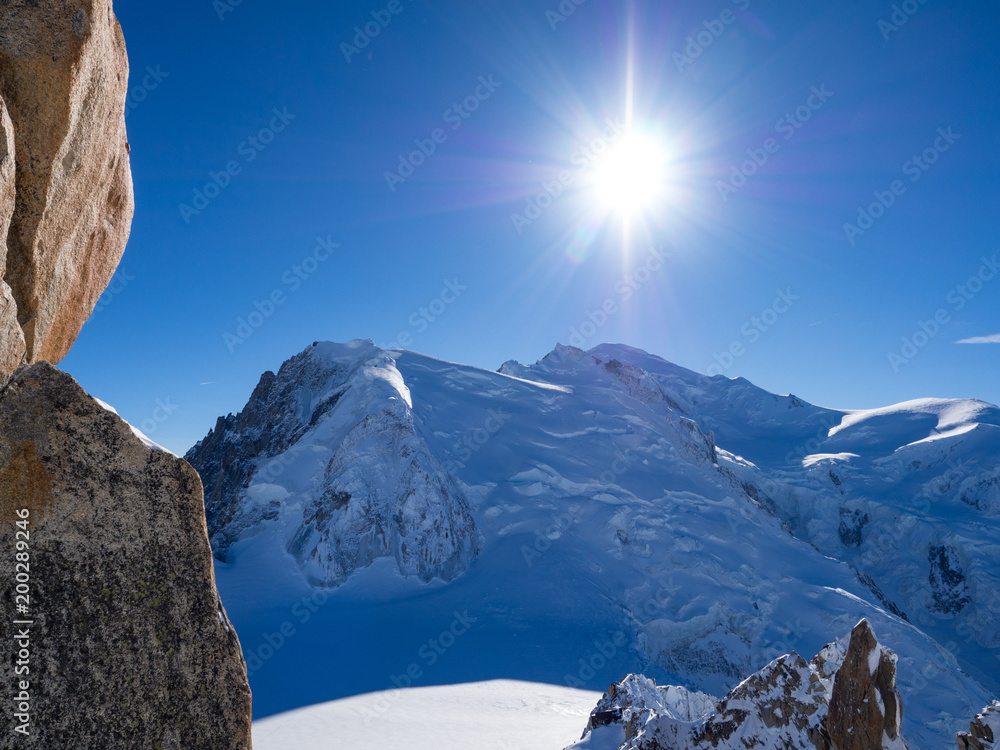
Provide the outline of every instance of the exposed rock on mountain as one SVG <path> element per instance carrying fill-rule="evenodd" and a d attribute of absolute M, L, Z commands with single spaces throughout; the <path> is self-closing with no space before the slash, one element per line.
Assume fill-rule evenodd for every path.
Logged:
<path fill-rule="evenodd" d="M 896 689 L 896 654 L 881 646 L 866 621 L 862 621 L 852 631 L 845 655 L 837 667 L 824 726 L 825 733 L 829 738 L 829 747 L 839 750 L 868 750 L 872 748 L 890 748 L 905 747 L 900 738 L 902 715 L 901 698 Z M 829 651 L 824 651 L 818 658 L 829 658 Z M 826 664 L 823 669 L 828 673 L 832 665 Z"/>
<path fill-rule="evenodd" d="M 957 737 L 958 750 L 991 750 L 996 747 L 1000 736 L 1000 701 L 995 701 L 987 707 L 970 722 L 970 732 L 960 732 Z"/>
<path fill-rule="evenodd" d="M 134 207 L 124 115 L 129 67 L 123 37 L 109 0 L 81 0 L 70 5 L 61 0 L 4 3 L 0 8 L 0 90 L 13 126 L 16 200 L 6 244 L 5 279 L 15 302 L 29 362 L 45 360 L 55 362 L 63 359 L 111 278 L 125 248 Z M 0 351 L 0 368 L 10 361 L 10 349 L 18 342 L 5 336 Z M 0 336 L 6 330 L 5 313 L 0 315 Z M 0 369 L 0 379 L 10 375 L 10 369 Z"/>
<path fill-rule="evenodd" d="M 226 561 L 235 542 L 266 530 L 277 533 L 313 583 L 330 586 L 342 583 L 355 571 L 381 558 L 394 558 L 402 575 L 450 580 L 461 573 L 478 552 L 479 538 L 464 494 L 432 454 L 416 427 L 409 392 L 391 357 L 366 341 L 348 345 L 316 344 L 284 364 L 277 375 L 265 373 L 242 413 L 220 418 L 214 430 L 185 456 L 203 477 L 210 535 L 216 557 Z"/>
<path fill-rule="evenodd" d="M 717 704 L 711 697 L 674 686 L 658 687 L 650 680 L 632 674 L 611 687 L 593 711 L 582 741 L 573 747 L 578 750 L 601 747 L 629 750 L 744 750 L 751 747 L 814 750 L 904 750 L 906 746 L 899 734 L 902 710 L 895 684 L 895 655 L 877 642 L 866 620 L 857 625 L 849 636 L 827 646 L 809 663 L 794 653 L 781 657 L 739 685 Z"/>
<path fill-rule="evenodd" d="M 60 747 L 118 749 L 134 748 L 239 750 L 250 749 L 250 693 L 238 639 L 216 591 L 198 476 L 188 464 L 146 441 L 114 413 L 87 395 L 71 378 L 45 362 L 21 368 L 0 395 L 0 518 L 4 549 L 13 550 L 19 509 L 29 510 L 30 608 L 16 619 L 30 620 L 30 674 L 31 718 L 30 737 L 20 737 L 5 727 L 5 737 L 18 737 L 17 747 L 47 749 Z M 0 702 L 12 707 L 15 687 L 11 658 L 3 659 Z M 0 641 L 11 644 L 18 628 L 7 615 L 0 622 Z M 14 602 L 14 578 L 6 573 L 0 580 L 0 599 Z"/>
<path fill-rule="evenodd" d="M 5 280 L 7 236 L 15 204 L 15 179 L 14 140 L 13 127 L 2 96 L 0 96 L 0 388 L 6 383 L 9 376 L 22 361 L 25 353 L 24 337 L 17 319 L 17 308 L 10 289 Z"/>
<path fill-rule="evenodd" d="M 240 592 L 232 616 L 251 633 L 273 632 L 312 585 L 339 586 L 309 624 L 325 640 L 352 642 L 372 635 L 368 623 L 379 622 L 379 653 L 345 657 L 303 637 L 274 657 L 268 668 L 338 671 L 355 692 L 379 691 L 420 648 L 411 631 L 440 632 L 437 616 L 481 602 L 477 626 L 458 650 L 480 637 L 489 641 L 477 654 L 539 654 L 519 677 L 594 689 L 633 671 L 718 696 L 789 651 L 814 654 L 834 630 L 844 633 L 864 617 L 900 659 L 900 691 L 908 707 L 903 730 L 911 747 L 930 750 L 947 745 L 997 690 L 1000 638 L 993 607 L 1000 601 L 992 515 L 962 499 L 999 471 L 1000 410 L 983 402 L 927 400 L 864 412 L 842 412 L 766 392 L 741 379 L 708 378 L 623 345 L 603 345 L 588 352 L 561 346 L 533 366 L 507 362 L 496 372 L 357 341 L 346 344 L 316 343 L 262 379 L 242 414 L 226 417 L 188 455 L 204 477 L 211 535 L 223 594 Z M 455 683 L 480 678 L 457 651 L 426 672 Z M 288 708 L 287 699 L 263 680 L 255 698 L 265 712 Z M 307 703 L 343 697 L 326 685 L 309 692 Z M 942 616 L 934 598 L 967 602 L 959 611 Z M 463 574 L 450 586 L 422 586 L 419 579 L 452 577 Z M 516 659 L 496 656 L 501 670 L 518 670 Z M 792 659 L 780 669 L 810 679 Z"/>
<path fill-rule="evenodd" d="M 928 553 L 928 561 L 930 565 L 929 583 L 933 596 L 935 611 L 945 615 L 959 614 L 971 600 L 965 576 L 954 560 L 955 551 L 944 545 L 932 545 Z"/>

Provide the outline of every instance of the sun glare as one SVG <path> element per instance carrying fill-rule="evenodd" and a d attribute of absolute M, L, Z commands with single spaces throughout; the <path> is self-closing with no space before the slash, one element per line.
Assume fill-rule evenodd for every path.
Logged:
<path fill-rule="evenodd" d="M 662 145 L 653 137 L 633 132 L 622 135 L 621 140 L 610 148 L 597 167 L 593 179 L 593 183 L 602 206 L 607 209 L 629 217 L 655 207 L 662 198 L 667 156 Z"/>

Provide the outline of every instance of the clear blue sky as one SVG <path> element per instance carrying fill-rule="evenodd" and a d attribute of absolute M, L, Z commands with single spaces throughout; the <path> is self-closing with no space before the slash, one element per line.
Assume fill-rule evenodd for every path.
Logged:
<path fill-rule="evenodd" d="M 1000 8 L 992 2 L 899 4 L 860 1 L 572 2 L 504 2 L 299 2 L 183 0 L 168 4 L 117 0 L 132 64 L 128 128 L 138 208 L 119 276 L 62 366 L 93 393 L 175 452 L 184 452 L 223 414 L 241 409 L 260 375 L 317 340 L 365 338 L 491 369 L 511 358 L 533 363 L 560 341 L 590 347 L 607 340 L 640 347 L 695 370 L 719 372 L 828 406 L 862 409 L 923 396 L 999 398 L 1000 344 L 957 344 L 960 339 L 1000 335 L 1000 281 L 979 259 L 1000 253 L 999 188 L 1000 59 L 994 51 Z M 626 239 L 619 214 L 604 212 L 587 154 L 631 110 L 632 127 L 655 139 L 669 156 L 659 200 L 634 217 Z M 537 212 L 526 204 L 566 172 L 577 180 Z M 870 220 L 857 214 L 878 199 L 893 204 Z"/>

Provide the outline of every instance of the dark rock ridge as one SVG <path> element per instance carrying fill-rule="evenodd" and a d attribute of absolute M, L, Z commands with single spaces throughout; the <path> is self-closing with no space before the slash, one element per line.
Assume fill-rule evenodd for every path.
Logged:
<path fill-rule="evenodd" d="M 155 748 L 159 750 L 246 750 L 250 748 L 250 692 L 239 642 L 216 591 L 199 477 L 187 463 L 145 441 L 122 420 L 90 397 L 68 376 L 47 363 L 21 367 L 0 395 L 0 524 L 4 550 L 14 550 L 18 511 L 29 511 L 30 587 L 30 642 L 30 737 L 13 734 L 10 708 L 14 703 L 13 659 L 3 658 L 0 701 L 6 708 L 2 745 L 49 750 L 56 748 Z M 15 600 L 13 569 L 5 564 L 0 589 L 6 612 L 0 623 L 0 641 L 12 644 L 16 626 L 7 606 Z"/>
<path fill-rule="evenodd" d="M 316 421 L 334 406 L 347 387 L 349 367 L 326 366 L 321 360 L 300 354 L 286 362 L 278 375 L 269 371 L 264 373 L 243 410 L 238 414 L 218 418 L 216 427 L 184 456 L 200 472 L 205 488 L 206 515 L 214 553 L 218 559 L 225 560 L 230 546 L 238 539 L 243 528 L 250 527 L 267 518 L 267 510 L 248 518 L 245 510 L 235 500 L 258 473 L 257 458 L 266 461 L 282 454 L 295 444 Z M 303 389 L 332 391 L 329 397 L 306 414 L 301 414 L 296 396 Z M 284 466 L 278 462 L 265 476 L 284 474 Z"/>
<path fill-rule="evenodd" d="M 952 615 L 961 612 L 971 600 L 965 576 L 955 559 L 955 550 L 945 545 L 931 545 L 928 554 L 928 560 L 930 564 L 929 584 L 932 592 L 935 610 L 941 614 Z"/>
<path fill-rule="evenodd" d="M 862 619 L 848 637 L 829 644 L 809 663 L 794 652 L 779 658 L 738 685 L 719 702 L 706 695 L 674 686 L 660 687 L 647 678 L 631 675 L 610 687 L 593 712 L 577 750 L 598 745 L 626 750 L 744 750 L 748 748 L 773 748 L 811 750 L 903 750 L 907 747 L 900 734 L 902 707 L 896 687 L 896 656 L 878 643 L 867 621 Z"/>
<path fill-rule="evenodd" d="M 991 750 L 997 747 L 1000 740 L 1000 701 L 995 701 L 987 707 L 970 722 L 970 732 L 962 732 L 957 735 L 957 743 L 959 750 Z"/>

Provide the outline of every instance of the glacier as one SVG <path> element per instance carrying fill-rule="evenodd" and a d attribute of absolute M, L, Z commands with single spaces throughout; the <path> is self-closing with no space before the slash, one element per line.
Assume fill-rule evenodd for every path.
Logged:
<path fill-rule="evenodd" d="M 598 691 L 631 672 L 707 694 L 723 695 L 746 677 L 789 651 L 812 654 L 864 617 L 897 655 L 904 735 L 914 749 L 947 745 L 1000 690 L 1000 609 L 997 532 L 1000 509 L 1000 409 L 980 401 L 925 399 L 869 411 L 823 408 L 793 395 L 773 395 L 740 378 L 707 377 L 628 346 L 605 344 L 587 351 L 560 345 L 534 365 L 506 362 L 495 372 L 355 340 L 346 344 L 317 342 L 262 379 L 241 414 L 225 416 L 186 457 L 202 475 L 219 588 L 243 641 L 259 718 L 303 706 L 395 688 L 512 679 Z M 475 622 L 460 635 L 444 638 L 456 611 Z"/>

